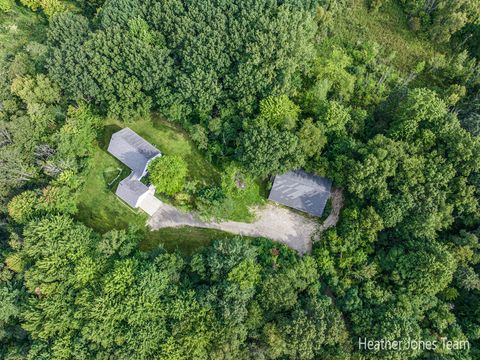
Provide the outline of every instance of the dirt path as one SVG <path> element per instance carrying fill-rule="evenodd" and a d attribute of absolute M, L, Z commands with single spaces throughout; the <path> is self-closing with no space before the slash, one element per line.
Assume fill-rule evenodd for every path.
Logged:
<path fill-rule="evenodd" d="M 303 254 L 311 251 L 312 239 L 312 235 L 318 225 L 315 221 L 285 208 L 269 204 L 255 210 L 257 220 L 252 223 L 245 223 L 229 221 L 217 223 L 215 222 L 204 222 L 199 219 L 192 213 L 182 213 L 174 207 L 164 203 L 161 208 L 149 219 L 148 224 L 153 231 L 162 228 L 187 226 L 217 229 L 236 234 L 251 236 L 265 237 L 285 244 Z"/>
<path fill-rule="evenodd" d="M 341 188 L 332 188 L 331 197 L 332 209 L 329 215 L 325 220 L 322 225 L 321 224 L 318 231 L 321 235 L 321 233 L 329 228 L 336 226 L 339 219 L 341 209 L 343 208 L 343 192 Z"/>

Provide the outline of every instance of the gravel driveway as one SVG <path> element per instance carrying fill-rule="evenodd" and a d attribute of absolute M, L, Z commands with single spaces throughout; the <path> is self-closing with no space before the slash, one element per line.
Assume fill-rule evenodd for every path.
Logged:
<path fill-rule="evenodd" d="M 285 208 L 270 204 L 255 209 L 256 217 L 256 221 L 252 223 L 246 223 L 229 221 L 217 223 L 215 222 L 204 222 L 199 219 L 192 213 L 182 213 L 173 206 L 163 203 L 159 210 L 148 220 L 148 225 L 153 231 L 162 228 L 187 226 L 217 229 L 236 234 L 257 237 L 265 237 L 285 244 L 303 254 L 311 250 L 312 242 L 312 235 L 317 225 L 317 222 Z"/>

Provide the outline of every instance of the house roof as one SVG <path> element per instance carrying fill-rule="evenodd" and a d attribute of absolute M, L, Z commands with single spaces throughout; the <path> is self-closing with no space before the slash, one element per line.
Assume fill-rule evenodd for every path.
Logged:
<path fill-rule="evenodd" d="M 119 197 L 129 205 L 134 208 L 137 207 L 137 204 L 140 197 L 147 192 L 148 192 L 149 188 L 135 177 L 133 173 L 121 181 L 118 186 L 115 194 Z"/>
<path fill-rule="evenodd" d="M 286 174 L 276 176 L 268 199 L 273 201 L 318 217 L 322 215 L 327 201 L 330 196 L 330 192 L 332 184 L 331 180 L 326 178 L 311 174 L 299 169 L 285 173 Z"/>
<path fill-rule="evenodd" d="M 149 161 L 155 157 L 161 155 L 161 152 L 151 144 L 129 128 L 125 128 L 113 134 L 108 149 L 108 151 L 119 160 L 131 169 L 137 178 L 141 178 L 145 173 Z"/>

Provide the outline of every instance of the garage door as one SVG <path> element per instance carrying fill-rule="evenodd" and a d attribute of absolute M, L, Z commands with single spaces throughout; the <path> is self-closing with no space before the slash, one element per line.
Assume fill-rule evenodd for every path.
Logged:
<path fill-rule="evenodd" d="M 162 206 L 162 202 L 153 195 L 149 194 L 145 194 L 141 200 L 139 204 L 139 207 L 149 215 L 151 216 Z"/>

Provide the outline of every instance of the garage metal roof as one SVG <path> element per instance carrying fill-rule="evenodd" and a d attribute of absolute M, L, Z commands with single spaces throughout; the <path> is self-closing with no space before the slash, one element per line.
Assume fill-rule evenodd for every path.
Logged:
<path fill-rule="evenodd" d="M 307 213 L 314 216 L 320 217 L 323 213 L 325 206 L 330 194 L 332 183 L 329 179 L 314 174 L 310 174 L 300 169 L 288 172 L 282 175 L 276 176 L 269 196 L 270 200 Z"/>

